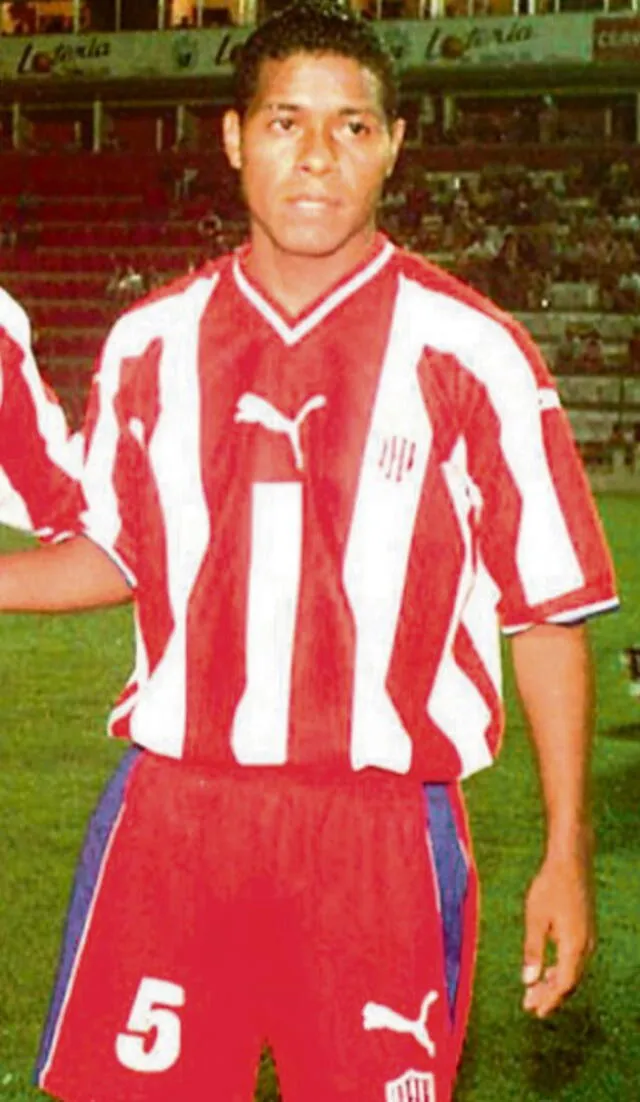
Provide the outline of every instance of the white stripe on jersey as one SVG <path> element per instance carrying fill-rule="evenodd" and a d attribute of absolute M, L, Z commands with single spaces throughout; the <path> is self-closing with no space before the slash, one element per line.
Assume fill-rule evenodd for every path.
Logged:
<path fill-rule="evenodd" d="M 122 526 L 116 490 L 112 475 L 115 467 L 119 432 L 114 400 L 119 388 L 123 354 L 126 347 L 124 339 L 131 337 L 126 317 L 114 326 L 111 340 L 107 342 L 104 350 L 99 374 L 94 384 L 99 387 L 100 414 L 85 461 L 82 481 L 87 503 L 82 519 L 87 535 L 111 556 L 125 575 L 130 584 L 134 585 L 136 580 L 130 568 L 114 551 L 114 545 Z M 129 355 L 141 354 L 148 343 L 148 335 L 145 331 L 132 345 Z"/>
<path fill-rule="evenodd" d="M 246 688 L 235 712 L 231 740 L 235 757 L 242 764 L 283 764 L 287 758 L 291 680 L 302 557 L 302 482 L 281 482 L 277 483 L 253 483 L 252 490 L 251 555 L 249 573 L 246 633 Z"/>
<path fill-rule="evenodd" d="M 385 685 L 397 627 L 414 527 L 433 436 L 420 388 L 416 369 L 423 351 L 423 336 L 416 329 L 412 303 L 399 295 L 394 314 L 363 458 L 344 563 L 344 584 L 355 619 L 356 635 L 350 757 L 354 770 L 373 765 L 404 774 L 411 768 L 412 742 L 387 692 Z M 387 477 L 379 457 L 387 439 L 406 440 L 414 447 L 411 468 L 403 471 L 401 478 Z"/>
<path fill-rule="evenodd" d="M 465 611 L 473 624 L 473 605 L 471 600 L 475 587 L 475 575 L 472 565 L 471 539 L 468 519 L 471 496 L 471 481 L 466 470 L 466 448 L 463 441 L 459 440 L 447 462 L 442 464 L 442 471 L 449 490 L 450 499 L 459 523 L 460 535 L 465 548 L 464 560 L 460 570 L 454 609 L 448 627 L 447 637 L 443 647 L 441 659 L 427 704 L 427 712 L 456 748 L 462 765 L 461 775 L 465 776 L 491 764 L 492 758 L 485 736 L 491 719 L 491 712 L 480 692 L 455 661 L 453 648 L 459 624 Z M 488 652 L 487 631 L 492 625 L 476 621 L 476 640 L 481 658 Z M 480 596 L 483 601 L 485 614 L 487 592 L 485 588 Z M 495 671 L 495 656 L 491 657 L 489 670 Z"/>
<path fill-rule="evenodd" d="M 406 311 L 418 333 L 416 337 L 427 345 L 455 356 L 461 365 L 485 386 L 501 426 L 501 446 L 506 462 L 521 493 L 522 513 L 516 552 L 516 559 L 524 592 L 530 605 L 540 604 L 583 586 L 585 581 L 555 490 L 544 450 L 536 383 L 526 358 L 509 332 L 498 322 L 465 303 L 401 277 L 399 300 L 406 299 Z M 504 385 L 511 375 L 513 386 Z M 524 435 L 528 446 L 521 446 Z M 542 404 L 550 408 L 546 398 Z"/>

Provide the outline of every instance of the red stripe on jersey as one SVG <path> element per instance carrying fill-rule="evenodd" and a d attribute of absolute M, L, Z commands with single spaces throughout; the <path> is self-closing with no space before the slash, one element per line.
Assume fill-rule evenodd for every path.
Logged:
<path fill-rule="evenodd" d="M 123 504 L 122 535 L 116 542 L 116 550 L 133 568 L 137 581 L 137 589 L 153 595 L 153 601 L 138 601 L 137 610 L 139 629 L 144 639 L 149 671 L 155 669 L 161 659 L 174 626 L 174 617 L 170 606 L 166 544 L 166 526 L 150 455 L 160 412 L 159 374 L 162 343 L 155 339 L 141 357 L 123 361 L 122 386 L 115 403 L 115 410 L 120 428 L 118 446 L 114 463 L 114 488 L 119 501 Z M 127 494 L 127 487 L 133 485 L 137 487 L 136 495 Z"/>
<path fill-rule="evenodd" d="M 287 443 L 283 438 L 275 466 L 268 473 L 260 449 L 264 432 L 257 423 L 238 424 L 233 420 L 239 395 L 250 391 L 260 352 L 260 320 L 252 330 L 250 310 L 246 316 L 238 313 L 238 305 L 218 288 L 200 323 L 199 340 L 203 489 L 211 521 L 210 538 L 189 607 L 187 708 L 188 722 L 184 755 L 225 764 L 234 760 L 229 739 L 234 715 L 245 684 L 245 636 L 247 616 L 247 583 L 250 555 L 251 510 L 250 486 L 253 480 L 270 475 L 275 482 L 283 479 L 289 461 Z M 276 373 L 275 360 L 270 366 L 270 372 Z"/>
<path fill-rule="evenodd" d="M 471 378 L 467 389 L 475 432 L 467 437 L 468 464 L 470 477 L 482 487 L 482 505 L 477 525 L 479 542 L 478 551 L 500 590 L 501 598 L 498 611 L 504 622 L 527 619 L 529 608 L 520 573 L 514 560 L 522 518 L 522 495 L 500 443 L 501 428 L 498 416 L 484 388 Z M 493 518 L 500 515 L 500 524 L 496 525 Z"/>

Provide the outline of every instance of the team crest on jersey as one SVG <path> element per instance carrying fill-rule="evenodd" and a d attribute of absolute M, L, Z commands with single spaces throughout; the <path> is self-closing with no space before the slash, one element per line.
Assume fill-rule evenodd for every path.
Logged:
<path fill-rule="evenodd" d="M 436 1102 L 435 1080 L 433 1073 L 425 1073 L 410 1069 L 394 1080 L 385 1083 L 385 1102 Z"/>
<path fill-rule="evenodd" d="M 386 479 L 398 482 L 402 481 L 403 477 L 414 467 L 416 448 L 415 442 L 396 435 L 383 438 L 378 460 L 378 466 Z"/>

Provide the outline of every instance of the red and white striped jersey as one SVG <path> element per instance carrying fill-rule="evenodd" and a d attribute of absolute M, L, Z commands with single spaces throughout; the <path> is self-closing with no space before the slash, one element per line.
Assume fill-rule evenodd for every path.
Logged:
<path fill-rule="evenodd" d="M 30 531 L 44 541 L 69 535 L 77 525 L 77 518 L 82 502 L 79 484 L 81 453 L 71 440 L 60 404 L 44 384 L 38 372 L 31 347 L 30 325 L 24 310 L 4 290 L 0 289 L 0 523 Z"/>
<path fill-rule="evenodd" d="M 104 347 L 94 385 L 87 428 L 85 531 L 115 559 L 136 589 L 137 658 L 135 671 L 112 716 L 112 729 L 159 753 L 208 765 L 286 765 L 339 771 L 373 766 L 434 781 L 468 774 L 492 762 L 502 723 L 498 625 L 511 632 L 540 621 L 570 621 L 617 605 L 611 563 L 555 387 L 530 338 L 514 321 L 436 266 L 398 250 L 381 236 L 373 257 L 294 321 L 286 318 L 249 279 L 242 252 L 223 258 L 148 299 L 118 320 Z"/>

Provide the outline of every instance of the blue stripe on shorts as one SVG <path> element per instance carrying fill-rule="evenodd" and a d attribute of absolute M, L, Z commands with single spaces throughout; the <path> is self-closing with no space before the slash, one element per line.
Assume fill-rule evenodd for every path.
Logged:
<path fill-rule="evenodd" d="M 141 751 L 136 747 L 132 747 L 124 755 L 116 770 L 108 782 L 88 825 L 82 850 L 77 867 L 68 908 L 57 973 L 47 1018 L 42 1035 L 33 1079 L 37 1081 L 48 1060 L 55 1031 L 86 923 L 93 900 L 104 855 L 110 840 L 113 828 L 123 803 L 125 787 L 132 769 Z"/>
<path fill-rule="evenodd" d="M 446 978 L 451 1016 L 453 1021 L 460 973 L 464 930 L 464 917 L 463 913 L 469 875 L 468 865 L 461 846 L 448 792 L 448 786 L 443 784 L 425 784 L 424 791 L 427 811 L 429 835 L 431 842 L 441 903 Z"/>

